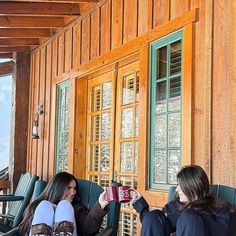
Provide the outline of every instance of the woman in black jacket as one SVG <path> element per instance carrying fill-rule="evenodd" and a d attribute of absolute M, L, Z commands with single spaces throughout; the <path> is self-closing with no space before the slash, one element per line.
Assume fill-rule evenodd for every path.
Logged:
<path fill-rule="evenodd" d="M 140 215 L 140 219 L 142 223 L 141 236 L 168 236 L 172 235 L 181 236 L 230 236 L 228 231 L 231 212 L 235 212 L 234 206 L 218 198 L 211 192 L 207 175 L 201 167 L 196 165 L 192 165 L 190 166 L 186 166 L 181 169 L 177 175 L 177 182 L 176 195 L 174 200 L 165 205 L 162 211 L 158 210 L 149 211 L 149 205 L 141 195 L 141 194 L 136 191 L 133 198 L 132 204 L 134 208 Z"/>

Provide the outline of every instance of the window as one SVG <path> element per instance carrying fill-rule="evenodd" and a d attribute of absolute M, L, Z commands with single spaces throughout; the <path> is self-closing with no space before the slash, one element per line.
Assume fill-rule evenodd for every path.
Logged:
<path fill-rule="evenodd" d="M 57 94 L 58 98 L 57 109 L 57 130 L 56 151 L 56 173 L 63 171 L 67 171 L 68 167 L 68 152 L 69 130 L 69 112 L 70 90 L 70 86 L 69 81 L 65 81 L 65 82 L 59 84 Z"/>
<path fill-rule="evenodd" d="M 176 175 L 179 170 L 181 164 L 182 150 L 181 134 L 182 124 L 182 31 L 178 31 L 164 38 L 157 40 L 151 44 L 151 59 L 150 108 L 150 170 L 149 187 L 152 189 L 158 189 L 163 190 L 168 189 L 170 184 L 176 184 Z"/>

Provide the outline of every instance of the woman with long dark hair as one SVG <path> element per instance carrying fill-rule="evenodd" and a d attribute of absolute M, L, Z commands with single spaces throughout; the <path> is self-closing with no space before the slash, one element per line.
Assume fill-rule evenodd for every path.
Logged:
<path fill-rule="evenodd" d="M 211 192 L 208 178 L 206 173 L 200 166 L 194 165 L 186 166 L 181 169 L 177 175 L 177 184 L 175 199 L 167 204 L 165 206 L 162 211 L 158 210 L 149 211 L 149 207 L 148 204 L 142 196 L 136 190 L 133 197 L 132 204 L 134 208 L 140 215 L 140 219 L 142 223 L 141 236 L 168 236 L 172 235 L 181 236 L 229 236 L 229 224 L 231 212 L 235 212 L 234 206 L 218 198 Z"/>
<path fill-rule="evenodd" d="M 67 236 L 71 235 L 75 236 L 84 235 L 92 235 L 99 230 L 104 216 L 106 215 L 107 211 L 106 207 L 108 204 L 104 197 L 105 192 L 100 195 L 98 202 L 92 210 L 90 211 L 79 203 L 78 194 L 78 186 L 76 178 L 73 175 L 66 172 L 62 172 L 55 175 L 50 181 L 38 199 L 31 203 L 26 210 L 24 218 L 19 227 L 20 235 L 32 236 L 35 235 L 63 235 Z"/>

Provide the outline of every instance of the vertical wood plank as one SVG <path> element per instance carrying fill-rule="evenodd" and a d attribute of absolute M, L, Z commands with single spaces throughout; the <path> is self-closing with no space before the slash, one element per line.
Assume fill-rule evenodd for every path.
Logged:
<path fill-rule="evenodd" d="M 82 64 L 89 61 L 89 57 L 90 53 L 89 54 L 90 47 L 89 49 L 90 41 L 90 19 L 88 15 L 87 17 L 82 20 L 81 25 L 82 38 L 81 57 L 81 64 Z"/>
<path fill-rule="evenodd" d="M 96 11 L 92 12 L 90 18 L 91 16 L 91 52 L 90 59 L 92 59 L 98 56 L 99 54 L 99 10 L 97 9 Z"/>
<path fill-rule="evenodd" d="M 192 9 L 197 8 L 199 8 L 199 0 L 191 0 L 191 4 L 190 8 Z M 209 8 L 209 10 L 210 10 L 210 9 Z"/>
<path fill-rule="evenodd" d="M 60 74 L 64 73 L 65 69 L 65 37 L 64 32 L 63 34 L 59 36 L 58 41 L 58 71 L 57 75 L 62 75 Z"/>
<path fill-rule="evenodd" d="M 34 84 L 35 66 L 35 54 L 32 54 L 31 57 L 30 78 L 30 86 L 29 99 L 30 97 L 29 106 L 28 124 L 28 140 L 27 149 L 28 147 L 27 154 L 27 171 L 28 169 L 30 173 L 31 172 L 32 164 L 31 166 L 32 160 L 32 143 L 33 145 L 32 136 L 33 118 L 33 114 L 34 110 L 33 110 L 34 92 Z"/>
<path fill-rule="evenodd" d="M 111 39 L 111 49 L 116 48 L 122 45 L 122 41 L 123 23 L 123 0 L 113 0 L 112 3 L 112 20 L 111 31 L 112 35 Z"/>
<path fill-rule="evenodd" d="M 65 72 L 69 71 L 72 67 L 72 30 L 71 28 L 65 32 Z"/>
<path fill-rule="evenodd" d="M 46 50 L 46 72 L 45 97 L 44 110 L 45 114 L 44 133 L 44 141 L 43 160 L 43 172 L 42 177 L 43 175 L 43 179 L 47 180 L 48 178 L 49 158 L 50 158 L 49 153 L 49 149 L 50 125 L 50 120 L 51 112 L 50 114 L 51 90 L 51 72 L 52 62 L 51 64 L 52 56 L 52 43 L 51 43 L 47 45 Z"/>
<path fill-rule="evenodd" d="M 212 112 L 213 135 L 212 136 L 212 152 L 213 182 L 235 186 L 235 168 L 236 160 L 234 155 L 235 151 L 236 136 L 235 135 L 235 120 L 232 118 L 235 117 L 235 95 L 236 90 L 235 75 L 235 63 L 235 45 L 231 44 L 236 42 L 233 36 L 235 36 L 235 20 L 236 6 L 234 1 L 227 1 L 225 0 L 221 1 L 217 0 L 213 2 L 214 19 L 213 30 L 214 34 L 213 49 L 213 75 Z"/>
<path fill-rule="evenodd" d="M 192 164 L 192 135 L 194 131 L 193 128 L 192 110 L 193 110 L 192 82 L 194 78 L 193 73 L 194 75 L 194 60 L 193 62 L 194 54 L 194 28 L 192 24 L 190 24 L 184 27 L 183 34 L 183 46 L 182 44 L 183 52 L 183 76 L 182 82 L 183 80 L 182 91 L 183 91 L 182 98 L 182 155 L 182 165 L 188 165 Z"/>
<path fill-rule="evenodd" d="M 43 159 L 44 139 L 44 123 L 45 113 L 42 114 L 38 116 L 39 120 L 38 125 L 39 123 L 39 137 L 38 141 L 37 160 L 37 172 L 36 172 L 39 177 L 42 177 L 43 167 L 44 166 Z M 43 47 L 40 51 L 40 67 L 39 86 L 39 99 L 38 106 L 41 105 L 45 106 L 44 102 L 45 100 L 45 58 L 45 47 Z"/>
<path fill-rule="evenodd" d="M 185 13 L 190 10 L 190 0 L 171 0 L 171 4 L 170 19 L 175 19 L 176 17 L 184 15 L 184 13 Z"/>
<path fill-rule="evenodd" d="M 34 100 L 33 113 L 37 112 L 39 97 L 39 90 L 40 66 L 40 51 L 37 51 L 35 55 L 35 72 L 34 89 Z M 37 172 L 37 156 L 38 140 L 36 139 L 33 140 L 32 155 L 32 164 L 31 162 L 32 168 L 32 174 L 36 174 Z"/>
<path fill-rule="evenodd" d="M 58 66 L 58 41 L 57 39 L 56 39 L 52 41 L 52 49 L 53 47 L 52 51 L 53 50 L 52 54 L 53 52 L 52 59 L 53 60 L 52 67 L 52 78 L 55 78 L 57 76 Z"/>
<path fill-rule="evenodd" d="M 110 5 L 110 0 L 105 3 L 105 4 L 100 7 L 100 12 L 101 16 L 100 27 L 101 32 L 100 37 L 100 54 L 103 55 L 104 53 L 109 51 L 111 46 L 111 33 L 110 35 L 111 28 L 110 30 L 111 22 L 110 9 L 111 3 Z"/>
<path fill-rule="evenodd" d="M 75 68 L 81 64 L 81 21 L 79 21 L 73 28 L 73 56 L 72 60 L 73 68 Z"/>
<path fill-rule="evenodd" d="M 152 29 L 152 25 L 153 9 L 152 11 L 153 5 L 153 1 L 151 0 L 139 0 L 138 9 L 138 36 L 139 36 L 147 32 Z"/>
<path fill-rule="evenodd" d="M 125 43 L 134 38 L 137 37 L 137 30 L 138 32 L 137 25 L 137 0 L 124 0 L 124 13 L 123 28 L 124 26 L 123 33 L 123 43 Z"/>
<path fill-rule="evenodd" d="M 170 1 L 172 0 L 154 0 L 153 7 L 153 28 L 155 28 L 163 24 L 168 22 L 170 18 Z"/>
<path fill-rule="evenodd" d="M 74 163 L 74 173 L 77 178 L 85 178 L 86 164 L 86 138 L 87 116 L 87 79 L 85 78 L 81 78 L 76 80 L 76 113 L 75 117 L 76 117 L 75 123 L 76 121 L 75 131 L 76 135 L 75 136 L 75 144 Z"/>

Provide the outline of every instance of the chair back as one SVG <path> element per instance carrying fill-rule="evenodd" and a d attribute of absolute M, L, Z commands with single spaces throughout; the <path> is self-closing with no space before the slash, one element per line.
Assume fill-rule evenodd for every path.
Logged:
<path fill-rule="evenodd" d="M 80 179 L 78 179 L 79 195 L 79 196 L 81 203 L 89 209 L 92 209 L 97 201 L 98 201 L 99 195 L 104 191 L 102 187 L 95 183 L 88 180 Z M 108 232 L 109 230 L 109 235 L 116 236 L 117 234 L 119 222 L 120 207 L 120 203 L 114 201 L 109 204 L 110 209 L 107 216 L 107 227 L 103 230 Z M 102 235 L 101 233 L 98 235 Z"/>
<path fill-rule="evenodd" d="M 31 199 L 31 201 L 34 201 L 35 200 L 40 196 L 47 184 L 47 182 L 42 180 L 37 180 L 35 184 L 33 193 Z"/>
<path fill-rule="evenodd" d="M 17 226 L 21 221 L 23 219 L 23 215 L 24 211 L 28 205 L 30 201 L 34 188 L 35 183 L 39 178 L 38 176 L 32 175 L 29 173 L 24 173 L 26 174 L 22 174 L 19 180 L 17 187 L 15 191 L 14 196 L 22 196 L 25 198 L 21 201 L 16 201 L 11 203 L 7 214 L 13 217 L 14 217 L 14 219 L 12 225 L 13 228 Z"/>
<path fill-rule="evenodd" d="M 210 187 L 213 193 L 220 198 L 229 202 L 236 207 L 236 190 L 235 188 L 223 185 L 211 185 Z M 175 192 L 176 188 L 176 186 L 171 186 L 169 190 L 168 199 L 168 201 L 170 201 L 174 199 Z"/>

